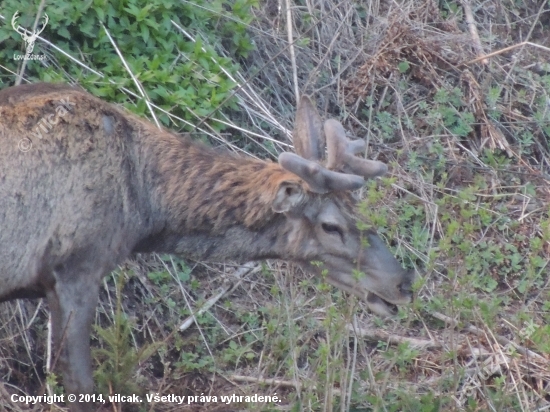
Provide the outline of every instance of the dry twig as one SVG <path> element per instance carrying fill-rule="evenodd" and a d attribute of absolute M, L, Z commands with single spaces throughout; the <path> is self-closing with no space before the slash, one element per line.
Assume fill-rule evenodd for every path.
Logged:
<path fill-rule="evenodd" d="M 549 363 L 549 360 L 538 354 L 512 341 L 505 337 L 496 334 L 492 334 L 498 343 L 504 346 L 508 345 L 512 347 L 519 353 L 523 355 L 542 362 Z M 459 322 L 450 317 L 445 315 L 438 312 L 432 312 L 431 315 L 438 319 L 443 321 L 449 324 L 454 327 L 459 327 Z M 467 323 L 463 326 L 464 330 L 465 330 L 478 336 L 486 336 L 486 332 L 483 330 L 473 325 Z"/>
<path fill-rule="evenodd" d="M 355 333 L 356 336 L 372 341 L 380 341 L 387 342 L 391 344 L 397 344 L 408 343 L 410 346 L 428 349 L 429 348 L 440 348 L 441 344 L 432 340 L 426 340 L 391 334 L 381 330 L 371 330 L 360 328 L 354 328 L 352 324 L 347 326 L 348 331 Z"/>
<path fill-rule="evenodd" d="M 194 323 L 196 319 L 195 317 L 204 313 L 209 310 L 212 306 L 228 292 L 234 290 L 240 283 L 243 277 L 255 271 L 259 270 L 259 265 L 250 262 L 245 264 L 231 275 L 236 279 L 232 282 L 228 282 L 218 289 L 217 293 L 206 301 L 199 309 L 192 314 L 180 325 L 179 330 L 183 331 L 189 328 Z"/>
<path fill-rule="evenodd" d="M 470 32 L 474 46 L 479 57 L 483 57 L 485 54 L 482 47 L 477 28 L 473 15 L 472 10 L 470 4 L 470 0 L 462 0 L 462 5 L 464 10 L 465 20 Z M 482 58 L 481 62 L 486 65 L 488 62 L 488 58 Z"/>
<path fill-rule="evenodd" d="M 526 41 L 510 46 L 504 48 L 469 61 L 464 64 L 470 65 L 484 59 L 487 59 L 514 49 L 528 45 L 534 47 L 539 48 L 547 52 L 550 52 L 550 48 L 534 43 L 527 41 Z"/>
<path fill-rule="evenodd" d="M 238 375 L 233 375 L 229 377 L 230 380 L 251 383 L 280 386 L 294 388 L 299 391 L 305 386 L 300 383 L 295 381 L 283 380 L 267 378 L 258 378 L 246 376 Z M 333 387 L 332 392 L 335 396 L 341 396 L 341 390 Z M 314 390 L 317 388 L 313 385 L 312 389 Z"/>

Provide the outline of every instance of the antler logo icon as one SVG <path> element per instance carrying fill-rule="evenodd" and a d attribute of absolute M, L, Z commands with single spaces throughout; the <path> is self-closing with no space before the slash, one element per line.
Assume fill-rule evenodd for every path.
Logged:
<path fill-rule="evenodd" d="M 34 48 L 35 42 L 39 34 L 43 31 L 47 24 L 49 20 L 48 14 L 44 14 L 44 21 L 41 27 L 35 31 L 28 30 L 17 24 L 17 20 L 19 16 L 19 11 L 16 11 L 12 18 L 12 26 L 15 31 L 21 35 L 26 44 L 26 57 L 31 55 Z"/>

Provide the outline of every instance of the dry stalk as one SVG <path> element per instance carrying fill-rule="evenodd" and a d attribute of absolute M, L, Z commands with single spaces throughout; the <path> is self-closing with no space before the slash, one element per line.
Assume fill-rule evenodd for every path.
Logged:
<path fill-rule="evenodd" d="M 482 47 L 477 28 L 473 15 L 469 0 L 462 0 L 462 4 L 464 11 L 466 24 L 467 24 L 471 35 L 474 46 L 479 57 L 483 57 L 485 54 Z M 486 65 L 488 64 L 488 58 L 482 58 L 481 62 Z"/>
<path fill-rule="evenodd" d="M 244 277 L 250 273 L 256 272 L 260 269 L 259 265 L 249 262 L 246 263 L 240 268 L 234 272 L 233 276 L 234 278 L 233 282 L 227 282 L 219 288 L 217 293 L 210 298 L 197 310 L 192 314 L 180 325 L 179 330 L 183 331 L 189 328 L 196 320 L 196 315 L 201 315 L 207 311 L 227 293 L 235 289 L 240 283 Z"/>
<path fill-rule="evenodd" d="M 523 355 L 539 361 L 550 365 L 549 360 L 542 356 L 514 342 L 503 336 L 492 334 L 495 340 L 500 344 L 504 346 L 510 346 L 514 348 L 517 352 Z M 438 319 L 443 321 L 454 327 L 459 327 L 459 322 L 452 318 L 446 315 L 442 314 L 438 312 L 432 312 L 431 315 Z M 463 328 L 468 332 L 472 333 L 478 336 L 486 336 L 486 332 L 483 330 L 473 325 L 466 323 Z"/>
<path fill-rule="evenodd" d="M 476 63 L 481 60 L 490 58 L 503 53 L 516 49 L 516 48 L 526 46 L 526 45 L 541 49 L 547 52 L 550 52 L 550 48 L 534 43 L 527 41 L 526 41 L 510 46 L 504 48 L 469 61 L 463 64 L 470 65 Z"/>
<path fill-rule="evenodd" d="M 42 13 L 44 9 L 46 1 L 45 0 L 41 0 L 38 9 L 33 26 L 33 32 L 37 32 L 36 31 L 40 18 L 42 17 Z M 23 79 L 23 75 L 24 75 L 27 63 L 27 60 L 23 60 L 23 61 L 16 78 L 15 85 L 20 85 Z"/>
<path fill-rule="evenodd" d="M 157 128 L 161 129 L 161 127 L 153 109 L 152 109 L 150 100 L 147 95 L 145 90 L 142 85 L 132 71 L 125 58 L 118 47 L 116 43 L 112 37 L 108 29 L 107 29 L 102 22 L 101 24 L 108 38 L 116 52 L 122 62 L 124 67 L 132 79 L 143 100 L 144 100 L 155 123 Z"/>
<path fill-rule="evenodd" d="M 360 328 L 356 328 L 352 325 L 347 325 L 348 331 L 353 332 L 358 337 L 364 338 L 371 341 L 381 341 L 393 344 L 398 344 L 407 343 L 413 347 L 417 347 L 426 349 L 441 348 L 441 344 L 432 340 L 426 340 L 402 336 L 388 333 L 382 330 L 372 330 Z"/>
<path fill-rule="evenodd" d="M 11 400 L 11 395 L 6 389 L 4 385 L 4 383 L 0 383 L 0 399 L 2 399 L 2 404 L 0 404 L 0 406 L 2 406 L 6 408 L 6 410 L 19 411 L 21 410 L 16 403 L 14 404 Z"/>
<path fill-rule="evenodd" d="M 295 381 L 283 380 L 268 378 L 258 378 L 246 376 L 238 375 L 232 375 L 228 378 L 234 381 L 252 383 L 270 385 L 274 385 L 278 386 L 294 388 L 298 391 L 301 391 L 305 386 L 299 382 Z M 337 388 L 333 388 L 332 393 L 336 396 L 341 396 L 341 390 Z M 317 389 L 315 385 L 310 387 L 313 391 Z"/>
<path fill-rule="evenodd" d="M 300 93 L 298 85 L 298 80 L 296 59 L 294 46 L 293 35 L 293 22 L 292 15 L 291 0 L 286 0 L 287 27 L 287 31 L 289 47 L 290 58 L 292 67 L 293 81 L 294 90 L 295 94 L 296 102 L 300 101 Z"/>

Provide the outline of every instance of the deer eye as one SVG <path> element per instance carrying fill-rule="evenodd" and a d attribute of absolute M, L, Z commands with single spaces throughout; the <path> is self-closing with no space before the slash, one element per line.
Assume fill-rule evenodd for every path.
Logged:
<path fill-rule="evenodd" d="M 328 234 L 339 235 L 343 240 L 343 233 L 342 229 L 338 226 L 334 224 L 328 223 L 322 223 L 321 228 Z"/>

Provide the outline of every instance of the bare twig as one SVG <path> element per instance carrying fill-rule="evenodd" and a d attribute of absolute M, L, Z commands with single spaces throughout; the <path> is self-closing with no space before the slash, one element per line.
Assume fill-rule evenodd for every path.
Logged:
<path fill-rule="evenodd" d="M 470 0 L 462 0 L 462 5 L 464 10 L 465 20 L 470 32 L 472 38 L 473 44 L 478 56 L 482 58 L 481 61 L 484 65 L 488 64 L 488 58 L 484 57 L 485 53 L 482 47 L 480 38 L 477 29 L 470 4 Z"/>
<path fill-rule="evenodd" d="M 251 272 L 259 270 L 259 266 L 256 264 L 250 262 L 245 264 L 234 273 L 233 276 L 237 280 L 232 283 L 228 282 L 218 289 L 218 293 L 210 298 L 196 311 L 192 314 L 180 325 L 179 330 L 183 331 L 189 328 L 196 320 L 196 316 L 204 313 L 208 310 L 220 299 L 228 292 L 234 290 L 240 283 L 243 277 Z"/>
<path fill-rule="evenodd" d="M 262 384 L 282 386 L 287 387 L 291 387 L 295 388 L 299 390 L 301 388 L 301 384 L 295 381 L 283 380 L 267 378 L 268 379 L 237 375 L 233 375 L 229 377 L 229 379 L 235 381 L 251 383 L 257 383 Z"/>
<path fill-rule="evenodd" d="M 534 43 L 526 41 L 519 43 L 499 50 L 479 57 L 470 61 L 464 64 L 468 65 L 472 64 L 484 59 L 487 59 L 496 55 L 498 55 L 514 49 L 528 45 L 534 47 L 539 48 L 548 52 L 550 52 L 550 48 Z"/>
<path fill-rule="evenodd" d="M 512 341 L 505 337 L 496 334 L 492 334 L 495 340 L 500 344 L 505 346 L 508 345 L 512 346 L 519 353 L 525 356 L 528 356 L 542 362 L 548 363 L 549 360 L 538 354 Z M 459 322 L 452 318 L 438 312 L 432 312 L 431 314 L 432 316 L 449 324 L 454 327 L 459 326 Z M 483 330 L 475 326 L 468 323 L 464 323 L 463 329 L 478 336 L 486 336 L 486 332 Z"/>
<path fill-rule="evenodd" d="M 123 64 L 126 70 L 132 79 L 137 89 L 141 95 L 147 106 L 156 125 L 159 129 L 161 128 L 160 124 L 157 119 L 155 113 L 153 109 L 150 101 L 143 87 L 131 70 L 124 57 L 117 46 L 114 40 L 105 26 L 101 23 L 102 26 L 106 34 Z"/>
<path fill-rule="evenodd" d="M 43 11 L 44 9 L 45 4 L 45 0 L 41 0 L 35 19 L 35 21 L 33 25 L 33 32 L 36 32 L 37 27 Z M 15 85 L 20 85 L 23 78 L 23 75 L 25 71 L 27 63 L 27 59 L 24 59 L 18 74 L 16 78 Z"/>
<path fill-rule="evenodd" d="M 442 344 L 429 340 L 425 340 L 390 334 L 381 330 L 370 330 L 359 328 L 355 328 L 352 324 L 347 326 L 348 331 L 354 332 L 359 337 L 372 341 L 381 341 L 393 344 L 398 344 L 407 343 L 411 346 L 423 348 L 440 348 Z"/>
<path fill-rule="evenodd" d="M 4 384 L 5 383 L 0 382 L 0 399 L 2 399 L 14 410 L 18 410 L 14 408 L 17 406 L 12 402 L 11 401 L 11 394 L 5 389 Z M 5 406 L 7 405 L 2 405 Z"/>
<path fill-rule="evenodd" d="M 246 376 L 238 375 L 231 375 L 228 379 L 235 381 L 260 384 L 273 385 L 294 388 L 299 391 L 302 390 L 303 386 L 300 382 L 295 381 L 283 380 L 267 378 L 258 378 Z M 333 387 L 332 391 L 334 395 L 339 396 L 341 395 L 341 390 Z M 317 389 L 314 385 L 311 389 Z"/>
<path fill-rule="evenodd" d="M 287 30 L 290 58 L 292 66 L 293 79 L 295 96 L 296 100 L 296 105 L 300 99 L 300 94 L 298 84 L 297 68 L 293 37 L 293 24 L 291 4 L 291 0 L 286 0 Z"/>

